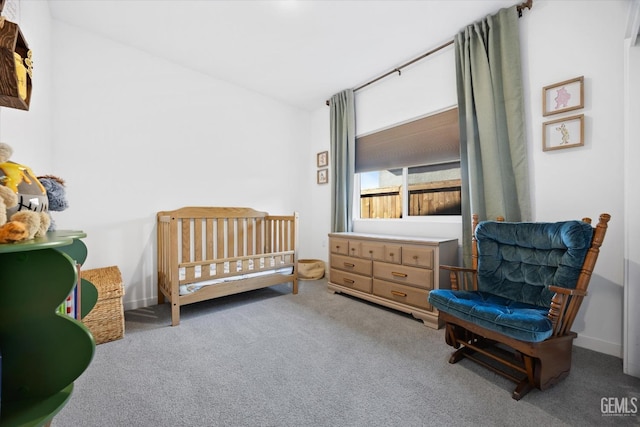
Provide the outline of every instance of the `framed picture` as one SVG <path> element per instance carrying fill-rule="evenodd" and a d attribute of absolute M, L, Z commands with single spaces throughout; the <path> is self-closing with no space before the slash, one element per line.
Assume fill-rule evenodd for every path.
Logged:
<path fill-rule="evenodd" d="M 324 184 L 328 183 L 328 169 L 321 169 L 317 171 L 317 183 L 320 184 Z"/>
<path fill-rule="evenodd" d="M 547 151 L 573 147 L 584 145 L 584 115 L 577 115 L 543 123 L 543 151 Z"/>
<path fill-rule="evenodd" d="M 579 77 L 544 87 L 542 95 L 543 99 L 543 116 L 546 116 L 563 112 L 579 109 L 584 107 L 584 76 Z"/>
<path fill-rule="evenodd" d="M 328 151 L 324 151 L 317 154 L 317 167 L 327 167 L 328 165 Z"/>

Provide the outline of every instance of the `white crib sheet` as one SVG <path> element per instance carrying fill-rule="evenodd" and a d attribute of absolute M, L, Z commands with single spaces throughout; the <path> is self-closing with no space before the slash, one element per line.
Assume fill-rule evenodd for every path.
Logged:
<path fill-rule="evenodd" d="M 203 287 L 217 284 L 227 282 L 235 281 L 248 278 L 273 274 L 278 274 L 287 275 L 293 273 L 293 267 L 290 266 L 277 269 L 267 270 L 251 273 L 217 279 L 214 279 L 190 284 L 180 285 L 180 295 L 186 295 L 195 292 Z"/>

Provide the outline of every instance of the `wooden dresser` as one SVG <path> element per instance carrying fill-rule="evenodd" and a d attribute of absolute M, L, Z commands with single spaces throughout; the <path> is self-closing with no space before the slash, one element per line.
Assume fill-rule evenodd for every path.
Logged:
<path fill-rule="evenodd" d="M 437 310 L 430 305 L 427 298 L 430 290 L 449 286 L 447 272 L 440 272 L 440 264 L 457 265 L 458 239 L 448 239 L 426 238 L 354 233 L 329 233 L 330 249 L 330 269 L 328 287 L 329 291 L 344 293 L 410 314 L 423 321 L 425 325 L 437 329 L 441 327 Z"/>

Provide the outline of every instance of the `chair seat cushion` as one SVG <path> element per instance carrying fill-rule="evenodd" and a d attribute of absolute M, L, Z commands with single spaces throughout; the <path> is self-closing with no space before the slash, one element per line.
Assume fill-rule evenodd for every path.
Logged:
<path fill-rule="evenodd" d="M 485 292 L 477 291 L 457 291 L 441 289 L 431 291 L 428 298 L 430 303 L 439 310 L 510 337 L 523 341 L 532 342 L 541 342 L 552 335 L 552 323 L 547 317 L 548 309 L 512 300 Z"/>

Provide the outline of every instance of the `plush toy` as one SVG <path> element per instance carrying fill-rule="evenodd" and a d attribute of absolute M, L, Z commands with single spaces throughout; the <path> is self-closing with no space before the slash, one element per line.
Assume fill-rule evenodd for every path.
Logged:
<path fill-rule="evenodd" d="M 17 221 L 11 221 L 7 222 L 7 208 L 10 208 L 16 205 L 18 199 L 16 193 L 7 187 L 3 186 L 0 186 L 0 243 L 6 243 L 23 240 L 27 239 L 29 233 L 26 226 L 22 223 Z"/>
<path fill-rule="evenodd" d="M 48 201 L 48 209 L 50 221 L 49 231 L 53 231 L 57 228 L 55 222 L 51 216 L 51 211 L 63 211 L 68 208 L 68 201 L 66 197 L 65 181 L 63 179 L 53 175 L 46 175 L 37 177 L 46 190 Z"/>
<path fill-rule="evenodd" d="M 44 235 L 49 227 L 50 223 L 46 204 L 41 203 L 42 197 L 46 197 L 46 192 L 33 175 L 29 168 L 9 161 L 13 151 L 11 147 L 4 143 L 0 143 L 0 170 L 3 174 L 0 178 L 0 243 L 10 243 L 25 240 Z M 37 194 L 22 194 L 18 188 L 24 186 L 31 188 L 35 185 Z M 41 194 L 39 188 L 43 189 Z M 33 192 L 30 188 L 27 191 Z"/>

